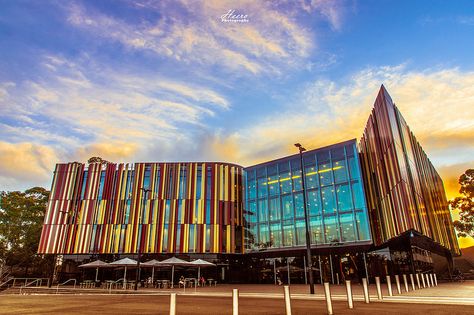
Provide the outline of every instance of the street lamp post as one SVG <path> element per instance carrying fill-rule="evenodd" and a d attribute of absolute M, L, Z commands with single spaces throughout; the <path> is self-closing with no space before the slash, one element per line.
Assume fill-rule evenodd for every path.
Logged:
<path fill-rule="evenodd" d="M 138 287 L 139 276 L 140 272 L 140 266 L 141 246 L 141 233 L 139 233 L 138 246 L 137 245 L 138 252 L 137 267 L 136 274 L 136 278 L 134 286 L 134 290 L 136 291 Z M 148 192 L 151 192 L 151 189 L 145 188 L 143 187 L 139 189 L 142 190 L 144 194 L 143 204 L 143 208 L 145 211 L 146 205 L 146 196 Z M 138 218 L 138 224 L 140 227 L 141 221 L 141 217 L 142 217 L 141 213 L 138 214 L 140 215 Z"/>
<path fill-rule="evenodd" d="M 311 244 L 309 221 L 307 209 L 306 198 L 305 181 L 305 177 L 303 165 L 303 152 L 307 150 L 299 143 L 294 144 L 299 150 L 300 160 L 300 164 L 302 180 L 303 199 L 304 211 L 305 224 L 306 236 L 306 258 L 308 263 L 309 275 L 310 294 L 315 294 L 314 286 L 314 282 L 312 268 Z"/>

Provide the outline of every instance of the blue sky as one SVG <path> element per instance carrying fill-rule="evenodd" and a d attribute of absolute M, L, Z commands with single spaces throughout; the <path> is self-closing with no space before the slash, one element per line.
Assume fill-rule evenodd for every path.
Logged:
<path fill-rule="evenodd" d="M 293 152 L 292 144 L 298 141 L 311 148 L 360 137 L 380 84 L 384 84 L 445 181 L 450 196 L 455 195 L 457 176 L 473 164 L 474 142 L 474 4 L 469 1 L 158 1 L 137 0 L 127 1 L 1 1 L 0 22 L 0 190 L 24 189 L 34 185 L 49 186 L 54 163 L 64 161 L 84 161 L 97 154 L 111 161 L 141 161 L 222 160 L 247 165 Z M 231 10 L 248 15 L 248 23 L 222 22 L 220 17 Z"/>

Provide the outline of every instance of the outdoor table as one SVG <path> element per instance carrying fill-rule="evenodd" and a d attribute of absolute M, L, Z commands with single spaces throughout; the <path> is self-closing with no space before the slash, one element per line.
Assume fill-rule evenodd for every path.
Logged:
<path fill-rule="evenodd" d="M 217 280 L 211 279 L 206 280 L 209 282 L 209 286 L 213 286 L 212 285 L 213 282 L 216 287 L 217 283 Z"/>
<path fill-rule="evenodd" d="M 197 284 L 197 279 L 195 278 L 185 278 L 185 285 L 189 283 L 189 285 L 192 289 L 193 285 L 193 283 L 195 287 Z"/>
<path fill-rule="evenodd" d="M 168 280 L 161 280 L 161 281 L 163 288 L 169 288 L 170 286 L 170 281 Z"/>

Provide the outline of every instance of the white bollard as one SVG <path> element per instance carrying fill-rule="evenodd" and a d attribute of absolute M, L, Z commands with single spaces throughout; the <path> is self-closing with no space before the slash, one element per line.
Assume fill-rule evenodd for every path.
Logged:
<path fill-rule="evenodd" d="M 176 293 L 171 293 L 170 296 L 170 310 L 169 314 L 171 315 L 175 315 L 176 313 Z"/>
<path fill-rule="evenodd" d="M 370 301 L 368 289 L 367 280 L 366 278 L 362 278 L 362 280 L 364 296 L 365 303 L 370 303 Z"/>
<path fill-rule="evenodd" d="M 290 297 L 289 286 L 285 285 L 284 288 L 285 308 L 286 306 L 286 315 L 291 315 L 291 301 Z"/>
<path fill-rule="evenodd" d="M 349 309 L 353 309 L 353 298 L 352 293 L 351 282 L 350 280 L 346 280 L 346 287 L 347 297 L 348 305 Z"/>
<path fill-rule="evenodd" d="M 380 277 L 375 277 L 376 286 L 377 294 L 378 299 L 381 300 L 383 299 L 381 289 L 380 281 Z"/>
<path fill-rule="evenodd" d="M 434 283 L 433 274 L 430 274 L 430 276 L 431 286 L 434 287 Z"/>
<path fill-rule="evenodd" d="M 437 279 L 437 277 L 435 273 L 433 274 L 435 286 L 438 286 Z"/>
<path fill-rule="evenodd" d="M 238 289 L 233 289 L 233 315 L 238 315 L 239 311 L 239 305 L 238 298 L 239 296 Z"/>
<path fill-rule="evenodd" d="M 399 275 L 395 275 L 395 277 L 397 289 L 398 294 L 401 294 L 401 289 L 400 284 Z"/>
<path fill-rule="evenodd" d="M 413 274 L 410 274 L 410 280 L 412 288 L 413 292 L 414 291 L 416 290 L 415 285 L 414 278 Z"/>
<path fill-rule="evenodd" d="M 388 292 L 389 296 L 393 296 L 392 288 L 391 279 L 389 275 L 387 275 L 386 278 Z"/>
<path fill-rule="evenodd" d="M 339 275 L 340 274 L 336 273 L 336 282 L 338 286 L 340 283 L 339 279 Z"/>
<path fill-rule="evenodd" d="M 426 288 L 426 286 L 424 274 L 420 274 L 420 275 L 422 282 L 423 288 Z"/>
<path fill-rule="evenodd" d="M 430 286 L 429 278 L 428 274 L 425 274 L 427 285 L 429 288 Z"/>
<path fill-rule="evenodd" d="M 417 272 L 416 277 L 418 289 L 421 289 L 419 275 Z"/>
<path fill-rule="evenodd" d="M 409 291 L 408 285 L 407 278 L 406 274 L 403 274 L 404 285 L 405 287 L 406 292 L 410 292 Z"/>
<path fill-rule="evenodd" d="M 328 314 L 331 315 L 333 314 L 332 302 L 331 298 L 330 287 L 328 282 L 325 282 L 324 284 L 324 288 L 327 305 Z"/>

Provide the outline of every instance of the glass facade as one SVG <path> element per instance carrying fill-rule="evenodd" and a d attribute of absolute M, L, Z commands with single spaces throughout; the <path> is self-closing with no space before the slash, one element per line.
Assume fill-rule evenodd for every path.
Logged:
<path fill-rule="evenodd" d="M 321 245 L 340 244 L 371 240 L 367 213 L 355 140 L 354 140 L 303 153 L 303 172 L 299 155 L 290 156 L 274 161 L 244 169 L 245 183 L 245 202 L 246 224 L 245 243 L 247 251 L 302 246 L 306 245 L 305 234 L 304 207 L 302 173 L 305 177 L 305 188 L 307 208 L 310 225 L 312 245 Z"/>

